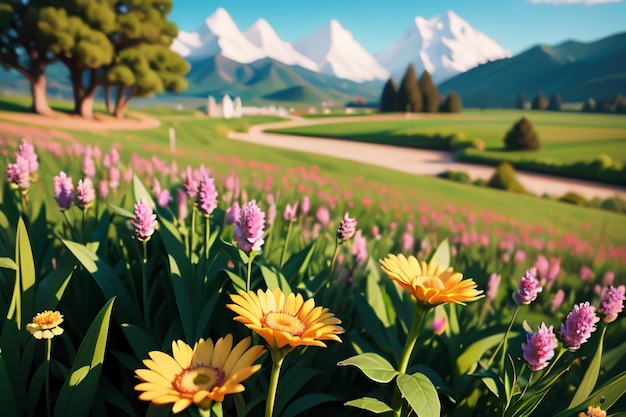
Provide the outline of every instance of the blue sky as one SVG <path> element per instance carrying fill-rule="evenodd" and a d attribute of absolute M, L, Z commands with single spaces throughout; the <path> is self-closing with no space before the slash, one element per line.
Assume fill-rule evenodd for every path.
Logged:
<path fill-rule="evenodd" d="M 472 25 L 515 54 L 539 43 L 556 44 L 569 39 L 588 41 L 598 39 L 614 33 L 626 31 L 626 1 L 620 0 L 411 0 L 321 0 L 297 2 L 290 0 L 242 0 L 220 1 L 175 0 L 170 18 L 183 30 L 189 31 L 197 29 L 207 17 L 219 7 L 226 9 L 242 31 L 262 17 L 271 24 L 282 39 L 289 42 L 296 41 L 334 18 L 350 31 L 366 50 L 373 54 L 378 53 L 396 41 L 410 26 L 414 17 L 420 15 L 426 18 L 452 10 Z"/>

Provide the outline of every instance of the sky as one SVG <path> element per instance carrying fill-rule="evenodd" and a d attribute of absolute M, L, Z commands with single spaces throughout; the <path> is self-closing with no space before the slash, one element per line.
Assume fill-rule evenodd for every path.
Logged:
<path fill-rule="evenodd" d="M 626 31 L 626 0 L 411 0 L 321 0 L 297 2 L 292 0 L 232 0 L 228 1 L 186 0 L 173 0 L 174 6 L 169 18 L 177 24 L 180 30 L 194 31 L 219 7 L 226 9 L 241 30 L 245 30 L 259 18 L 265 18 L 284 41 L 293 42 L 309 34 L 332 19 L 337 19 L 369 53 L 375 54 L 395 43 L 413 23 L 417 15 L 427 18 L 452 10 L 476 29 L 481 31 L 514 54 L 521 52 L 539 43 L 554 45 L 567 40 L 593 41 L 615 33 Z"/>

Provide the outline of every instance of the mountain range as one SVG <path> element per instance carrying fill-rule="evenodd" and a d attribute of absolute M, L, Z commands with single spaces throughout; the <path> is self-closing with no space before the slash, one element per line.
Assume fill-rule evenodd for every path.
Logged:
<path fill-rule="evenodd" d="M 303 38 L 290 44 L 282 40 L 267 21 L 260 19 L 242 33 L 225 8 L 219 8 L 193 32 L 181 31 L 171 48 L 192 62 L 219 55 L 242 64 L 249 64 L 260 59 L 269 58 L 288 65 L 296 65 L 317 72 L 356 82 L 382 81 L 392 77 L 399 80 L 409 64 L 413 64 L 417 73 L 428 70 L 436 83 L 488 61 L 509 57 L 510 53 L 484 34 L 476 29 L 452 11 L 427 19 L 417 16 L 404 35 L 382 52 L 374 56 L 364 49 L 348 30 L 334 19 Z"/>

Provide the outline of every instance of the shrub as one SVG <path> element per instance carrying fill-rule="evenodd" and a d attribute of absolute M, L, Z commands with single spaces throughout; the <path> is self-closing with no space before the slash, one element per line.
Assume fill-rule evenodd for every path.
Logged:
<path fill-rule="evenodd" d="M 537 150 L 540 146 L 538 135 L 529 119 L 522 117 L 507 133 L 504 139 L 506 149 L 511 150 Z"/>
<path fill-rule="evenodd" d="M 464 172 L 460 171 L 456 171 L 448 170 L 437 175 L 437 177 L 450 180 L 457 182 L 466 184 L 470 183 L 470 178 L 468 174 Z"/>
<path fill-rule="evenodd" d="M 514 167 L 508 162 L 506 161 L 499 164 L 495 172 L 489 180 L 487 184 L 490 187 L 505 190 L 522 194 L 530 194 L 521 183 L 517 180 Z"/>
<path fill-rule="evenodd" d="M 587 200 L 581 195 L 575 192 L 570 191 L 558 198 L 558 200 L 564 202 L 576 205 L 585 206 L 588 204 Z"/>
<path fill-rule="evenodd" d="M 616 196 L 614 197 L 608 198 L 603 201 L 600 207 L 605 210 L 609 210 L 621 213 L 626 213 L 626 200 Z"/>

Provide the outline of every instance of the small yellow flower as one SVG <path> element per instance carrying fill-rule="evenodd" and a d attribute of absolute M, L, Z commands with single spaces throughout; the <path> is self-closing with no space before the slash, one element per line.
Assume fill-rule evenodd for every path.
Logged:
<path fill-rule="evenodd" d="M 230 295 L 234 303 L 226 306 L 239 315 L 235 319 L 254 331 L 264 338 L 272 349 L 280 349 L 288 345 L 292 348 L 304 345 L 326 347 L 324 340 L 342 341 L 337 335 L 344 333 L 344 329 L 337 325 L 342 322 L 325 308 L 320 306 L 316 307 L 313 299 L 304 301 L 302 295 L 291 293 L 285 296 L 281 290 L 277 288 L 273 292 L 269 289 L 265 292 L 259 290 L 256 294 L 252 291 L 241 292 L 237 295 Z"/>
<path fill-rule="evenodd" d="M 433 262 L 418 261 L 414 256 L 394 255 L 390 254 L 387 258 L 379 261 L 382 269 L 386 275 L 412 294 L 418 301 L 426 305 L 434 306 L 449 302 L 463 305 L 467 302 L 474 301 L 484 297 L 482 290 L 476 290 L 477 284 L 471 279 L 463 280 L 463 274 L 454 271 L 451 267 L 445 268 Z"/>
<path fill-rule="evenodd" d="M 607 415 L 606 411 L 601 409 L 599 406 L 588 406 L 587 413 L 583 412 L 579 413 L 578 417 L 606 417 Z"/>
<path fill-rule="evenodd" d="M 251 337 L 245 338 L 233 347 L 232 333 L 220 339 L 214 345 L 211 339 L 201 340 L 192 348 L 181 340 L 172 342 L 172 356 L 160 351 L 149 351 L 150 359 L 142 360 L 147 369 L 139 369 L 134 372 L 142 382 L 135 386 L 136 390 L 143 391 L 139 396 L 140 400 L 149 401 L 157 405 L 173 403 L 172 411 L 175 415 L 193 404 L 205 409 L 209 408 L 213 401 L 222 402 L 225 395 L 245 391 L 242 382 L 260 369 L 260 364 L 252 365 L 266 350 L 260 345 L 250 347 Z"/>
<path fill-rule="evenodd" d="M 59 325 L 64 321 L 62 315 L 57 311 L 51 311 L 47 310 L 37 314 L 33 319 L 32 323 L 27 324 L 26 329 L 37 339 L 51 339 L 55 336 L 61 335 L 64 331 Z"/>

